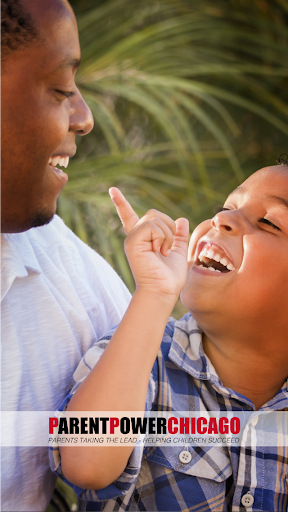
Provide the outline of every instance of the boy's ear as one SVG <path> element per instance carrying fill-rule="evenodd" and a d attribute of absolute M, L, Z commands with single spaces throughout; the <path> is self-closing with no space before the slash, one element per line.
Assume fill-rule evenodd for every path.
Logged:
<path fill-rule="evenodd" d="M 202 238 L 212 227 L 212 219 L 207 219 L 198 225 L 193 232 L 190 239 L 188 251 L 188 261 L 190 261 L 193 259 L 197 244 L 200 238 Z"/>

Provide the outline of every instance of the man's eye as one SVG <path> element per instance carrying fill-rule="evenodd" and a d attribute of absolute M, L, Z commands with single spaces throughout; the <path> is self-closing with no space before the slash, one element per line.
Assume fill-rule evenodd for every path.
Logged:
<path fill-rule="evenodd" d="M 70 98 L 70 97 L 74 96 L 75 93 L 71 91 L 71 92 L 62 91 L 60 90 L 56 90 L 56 92 L 66 97 L 66 98 Z"/>
<path fill-rule="evenodd" d="M 264 218 L 259 218 L 258 221 L 259 223 L 263 223 L 267 224 L 275 229 L 279 231 L 281 231 L 281 229 L 277 226 L 275 225 L 270 221 Z"/>

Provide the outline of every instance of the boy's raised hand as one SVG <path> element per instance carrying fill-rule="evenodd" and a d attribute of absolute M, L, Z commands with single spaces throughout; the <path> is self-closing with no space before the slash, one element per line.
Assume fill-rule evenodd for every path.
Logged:
<path fill-rule="evenodd" d="M 125 250 L 136 284 L 136 288 L 155 293 L 164 298 L 175 302 L 186 281 L 187 275 L 187 255 L 189 236 L 189 224 L 187 219 L 181 218 L 175 222 L 168 216 L 156 210 L 149 210 L 140 220 L 119 189 L 112 187 L 109 192 L 127 236 L 125 243 Z"/>

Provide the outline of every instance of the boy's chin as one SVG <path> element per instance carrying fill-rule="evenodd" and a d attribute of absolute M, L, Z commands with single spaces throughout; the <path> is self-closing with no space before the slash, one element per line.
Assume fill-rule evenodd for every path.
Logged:
<path fill-rule="evenodd" d="M 183 306 L 193 315 L 192 309 L 193 311 L 194 301 L 192 296 L 191 298 L 191 291 L 190 293 L 184 288 L 180 295 L 180 299 Z"/>
<path fill-rule="evenodd" d="M 196 321 L 198 321 L 197 318 L 201 318 L 204 314 L 204 316 L 213 314 L 215 310 L 215 304 L 213 300 L 212 302 L 211 295 L 209 298 L 206 293 L 202 291 L 198 291 L 194 288 L 186 285 L 182 292 L 181 291 L 180 298 L 181 302 L 185 308 L 189 311 Z"/>

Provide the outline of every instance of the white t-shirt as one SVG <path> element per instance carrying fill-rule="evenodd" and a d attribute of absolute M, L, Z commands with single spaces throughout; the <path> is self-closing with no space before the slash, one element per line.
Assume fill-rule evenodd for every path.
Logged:
<path fill-rule="evenodd" d="M 130 294 L 121 280 L 107 262 L 73 234 L 57 216 L 46 226 L 32 229 L 23 233 L 1 235 L 1 313 L 2 317 L 1 378 L 1 411 L 53 411 L 58 407 L 67 393 L 72 376 L 83 355 L 94 342 L 120 321 L 130 300 Z M 48 448 L 6 448 L 2 449 L 1 485 L 1 511 L 44 511 L 49 504 L 55 483 L 55 476 L 49 469 Z"/>

